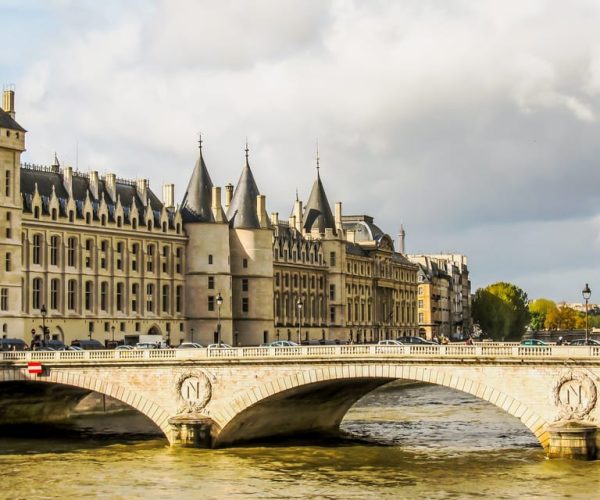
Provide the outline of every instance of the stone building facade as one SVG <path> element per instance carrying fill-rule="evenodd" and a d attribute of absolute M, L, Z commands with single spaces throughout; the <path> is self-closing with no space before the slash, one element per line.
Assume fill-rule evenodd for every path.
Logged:
<path fill-rule="evenodd" d="M 152 191 L 147 180 L 124 180 L 111 173 L 99 177 L 98 172 L 81 173 L 56 161 L 48 167 L 21 164 L 26 132 L 15 120 L 14 91 L 4 91 L 0 122 L 0 204 L 2 272 L 0 276 L 0 322 L 3 336 L 41 339 L 44 325 L 50 337 L 68 342 L 83 338 L 134 342 L 143 334 L 158 334 L 175 344 L 187 339 L 206 344 L 221 341 L 236 345 L 251 345 L 282 339 L 316 342 L 331 339 L 369 341 L 417 332 L 417 266 L 394 250 L 392 239 L 377 227 L 370 216 L 342 216 L 342 204 L 337 202 L 333 216 L 317 167 L 317 177 L 305 208 L 298 199 L 287 222 L 280 220 L 277 212 L 267 216 L 265 196 L 259 192 L 247 157 L 237 186 L 226 185 L 223 205 L 221 189 L 212 183 L 201 148 L 180 207 L 175 206 L 173 184 L 164 185 L 162 201 Z"/>

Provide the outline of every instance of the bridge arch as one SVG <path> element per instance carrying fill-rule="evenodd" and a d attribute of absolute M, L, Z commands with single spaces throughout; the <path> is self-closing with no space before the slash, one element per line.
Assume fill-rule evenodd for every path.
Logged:
<path fill-rule="evenodd" d="M 290 432 L 315 431 L 337 431 L 344 416 L 352 405 L 362 397 L 376 388 L 394 380 L 406 380 L 443 386 L 467 393 L 492 404 L 520 420 L 536 437 L 546 451 L 549 445 L 548 422 L 521 401 L 498 389 L 471 379 L 465 376 L 432 366 L 397 365 L 391 364 L 364 364 L 360 365 L 337 365 L 300 371 L 296 374 L 275 378 L 271 381 L 251 388 L 214 407 L 211 412 L 211 417 L 215 423 L 217 430 L 213 432 L 214 446 L 221 446 L 240 441 L 273 436 L 273 431 L 281 422 L 274 421 L 269 415 L 278 414 L 285 418 L 296 418 L 300 426 L 294 429 L 281 428 Z M 303 418 L 305 408 L 300 409 L 297 404 L 299 399 L 317 405 L 317 410 Z M 310 417 L 321 418 L 320 412 L 330 413 L 322 418 L 316 426 L 302 428 L 302 422 L 311 421 Z M 292 412 L 283 411 L 281 401 L 295 401 Z M 324 398 L 315 400 L 314 395 L 324 391 Z M 341 390 L 343 395 L 336 402 L 335 395 Z M 263 413 L 265 418 L 265 426 L 260 424 Z M 260 409 L 264 406 L 266 411 Z"/>
<path fill-rule="evenodd" d="M 171 442 L 170 426 L 168 422 L 169 416 L 168 412 L 155 402 L 136 392 L 132 391 L 121 385 L 102 382 L 95 378 L 79 373 L 69 372 L 61 370 L 51 370 L 48 376 L 39 377 L 28 373 L 26 368 L 15 368 L 4 368 L 0 373 L 0 384 L 8 382 L 32 382 L 38 384 L 53 384 L 72 387 L 91 391 L 111 397 L 131 407 L 144 415 L 154 423 L 163 433 L 167 439 Z"/>

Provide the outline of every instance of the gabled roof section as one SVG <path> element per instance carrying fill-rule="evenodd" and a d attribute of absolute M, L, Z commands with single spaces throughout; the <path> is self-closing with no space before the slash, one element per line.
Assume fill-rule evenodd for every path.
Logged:
<path fill-rule="evenodd" d="M 335 235 L 335 221 L 322 183 L 320 177 L 319 171 L 317 168 L 317 177 L 313 185 L 308 202 L 305 208 L 304 217 L 304 229 L 310 231 L 316 228 L 321 233 L 325 233 L 326 228 L 332 229 Z"/>
<path fill-rule="evenodd" d="M 258 189 L 248 162 L 248 151 L 246 148 L 246 162 L 239 180 L 236 186 L 231 203 L 228 210 L 227 216 L 230 222 L 230 227 L 235 228 L 256 229 L 260 229 L 260 224 L 257 212 L 257 197 L 260 193 Z"/>
<path fill-rule="evenodd" d="M 202 142 L 200 139 L 199 156 L 189 182 L 182 202 L 181 213 L 184 222 L 214 222 L 214 219 L 211 208 L 212 202 L 212 190 L 213 184 L 205 164 L 202 153 Z"/>
<path fill-rule="evenodd" d="M 5 111 L 0 107 L 0 127 L 3 128 L 19 131 L 26 132 L 26 130 L 19 125 L 10 115 L 10 114 Z"/>

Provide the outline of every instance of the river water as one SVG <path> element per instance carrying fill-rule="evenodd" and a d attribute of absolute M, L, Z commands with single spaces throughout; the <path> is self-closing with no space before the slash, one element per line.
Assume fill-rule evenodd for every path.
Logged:
<path fill-rule="evenodd" d="M 600 498 L 600 463 L 546 459 L 536 440 L 519 421 L 491 405 L 465 394 L 442 387 L 420 384 L 406 386 L 388 385 L 363 398 L 349 412 L 341 427 L 348 434 L 344 439 L 310 442 L 278 442 L 218 450 L 184 449 L 170 448 L 164 439 L 154 434 L 143 416 L 129 414 L 86 416 L 58 426 L 3 429 L 0 435 L 0 498 L 79 498 L 91 496 L 114 498 L 341 498 L 345 499 L 380 498 Z"/>

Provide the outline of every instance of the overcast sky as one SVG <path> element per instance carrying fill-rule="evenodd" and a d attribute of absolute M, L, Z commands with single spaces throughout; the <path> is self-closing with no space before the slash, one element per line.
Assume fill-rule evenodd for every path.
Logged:
<path fill-rule="evenodd" d="M 303 0 L 219 1 L 0 0 L 4 46 L 0 53 L 0 80 L 16 85 L 17 120 L 29 131 L 24 161 L 49 165 L 56 151 L 62 163 L 126 177 L 148 177 L 159 197 L 163 182 L 175 182 L 180 201 L 197 156 L 197 133 L 203 133 L 205 159 L 215 185 L 237 182 L 244 160 L 244 142 L 248 136 L 251 165 L 260 191 L 267 195 L 267 209 L 287 219 L 297 190 L 305 202 L 315 176 L 315 148 L 319 143 L 321 174 L 330 202 L 342 201 L 344 214 L 367 213 L 396 240 L 400 224 L 405 225 L 408 253 L 458 252 L 468 255 L 473 289 L 501 280 L 516 283 L 532 298 L 579 301 L 586 281 L 592 289 L 592 303 L 600 299 L 600 1 L 457 1 L 443 0 L 347 1 Z"/>

